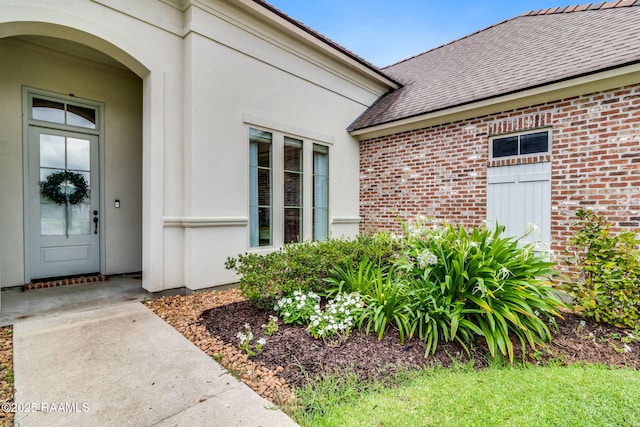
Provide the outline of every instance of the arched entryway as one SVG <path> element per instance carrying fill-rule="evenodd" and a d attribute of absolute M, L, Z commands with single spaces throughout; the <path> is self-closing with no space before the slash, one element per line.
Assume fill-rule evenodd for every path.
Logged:
<path fill-rule="evenodd" d="M 143 271 L 143 131 L 144 117 L 143 94 L 144 79 L 138 74 L 144 70 L 137 61 L 128 58 L 135 70 L 89 44 L 114 47 L 105 41 L 79 31 L 54 25 L 16 22 L 0 26 L 0 55 L 5 65 L 0 71 L 0 121 L 3 131 L 0 141 L 0 188 L 1 208 L 0 278 L 3 287 L 18 286 L 34 279 L 96 273 L 106 275 Z M 87 185 L 87 197 L 72 205 L 52 202 L 41 190 L 48 177 L 64 171 L 82 179 Z M 76 191 L 67 182 L 60 188 L 71 193 Z"/>

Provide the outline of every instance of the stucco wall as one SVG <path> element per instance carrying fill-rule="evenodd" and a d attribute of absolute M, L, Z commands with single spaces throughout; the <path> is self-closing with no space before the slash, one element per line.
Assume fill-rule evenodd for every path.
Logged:
<path fill-rule="evenodd" d="M 352 236 L 358 232 L 358 142 L 346 132 L 347 125 L 393 85 L 362 64 L 338 53 L 289 22 L 252 2 L 217 0 L 175 2 L 162 0 L 129 1 L 125 0 L 0 0 L 0 37 L 27 34 L 58 37 L 90 46 L 126 65 L 138 78 L 102 77 L 103 70 L 94 67 L 87 73 L 67 68 L 59 58 L 37 59 L 38 65 L 47 67 L 47 75 L 30 68 L 24 74 L 20 62 L 2 69 L 2 93 L 22 84 L 106 103 L 107 139 L 124 147 L 132 138 L 134 154 L 121 151 L 104 156 L 108 187 L 105 194 L 108 228 L 118 230 L 114 237 L 107 231 L 107 274 L 121 271 L 123 266 L 140 262 L 127 251 L 142 253 L 143 286 L 151 292 L 184 286 L 195 289 L 237 281 L 236 275 L 224 269 L 225 258 L 250 250 L 248 232 L 248 126 L 258 126 L 330 145 L 330 230 L 333 236 Z M 2 194 L 22 186 L 20 170 L 15 165 L 21 138 L 19 127 L 14 127 L 2 135 L 0 150 L 0 159 L 10 170 L 0 172 Z M 3 264 L 12 265 L 10 274 L 2 268 L 3 282 L 21 283 L 22 253 L 13 249 L 20 241 L 22 213 L 12 208 L 1 212 L 11 218 L 10 243 L 3 244 Z M 20 127 L 19 91 L 1 101 L 2 119 Z M 129 190 L 117 191 L 142 177 L 140 205 L 129 205 Z M 141 211 L 142 237 L 123 216 L 127 207 Z M 139 126 L 134 137 L 120 113 Z M 119 198 L 123 204 L 119 211 L 113 212 L 113 200 Z M 5 245 L 14 252 L 7 259 Z"/>
<path fill-rule="evenodd" d="M 575 212 L 580 207 L 598 209 L 618 228 L 637 230 L 640 223 L 640 94 L 640 85 L 632 85 L 499 113 L 463 121 L 362 141 L 360 147 L 360 211 L 363 218 L 362 231 L 373 231 L 383 229 L 400 230 L 395 218 L 396 213 L 409 222 L 422 215 L 470 226 L 479 225 L 486 217 L 487 167 L 506 165 L 512 162 L 489 162 L 489 136 L 538 128 L 552 128 L 551 154 L 523 160 L 527 162 L 552 161 L 552 196 L 551 227 L 552 249 L 560 251 L 574 230 Z"/>
<path fill-rule="evenodd" d="M 321 67 L 256 34 L 249 33 L 214 15 L 192 9 L 190 26 L 193 30 L 185 40 L 185 182 L 183 218 L 200 220 L 198 226 L 188 225 L 173 232 L 184 236 L 185 283 L 192 289 L 228 283 L 238 280 L 234 273 L 223 268 L 227 257 L 250 251 L 248 219 L 249 213 L 249 153 L 248 128 L 252 126 L 330 145 L 330 232 L 332 236 L 353 236 L 358 233 L 358 142 L 346 132 L 347 125 L 382 93 L 382 89 L 359 87 L 339 74 L 347 71 L 330 69 L 336 65 L 327 60 Z M 283 36 L 255 22 L 250 27 L 273 32 L 272 38 Z M 293 49 L 304 49 L 301 45 L 288 41 Z M 226 13 L 233 16 L 237 11 L 230 9 Z"/>
<path fill-rule="evenodd" d="M 104 156 L 102 163 L 105 178 L 104 189 L 105 204 L 102 208 L 101 217 L 106 223 L 106 274 L 141 271 L 141 208 L 142 188 L 141 179 L 142 145 L 141 117 L 142 113 L 142 89 L 141 80 L 130 72 L 50 52 L 43 48 L 9 38 L 0 40 L 0 57 L 7 66 L 0 67 L 0 126 L 3 130 L 0 134 L 0 194 L 2 198 L 0 205 L 0 249 L 2 253 L 2 287 L 24 285 L 23 186 L 22 85 L 65 95 L 73 93 L 76 97 L 105 103 L 105 111 Z M 113 199 L 120 199 L 122 208 L 114 209 Z"/>

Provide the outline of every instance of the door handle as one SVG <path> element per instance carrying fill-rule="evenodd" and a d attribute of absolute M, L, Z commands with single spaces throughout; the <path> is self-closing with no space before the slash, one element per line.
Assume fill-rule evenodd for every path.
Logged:
<path fill-rule="evenodd" d="M 98 216 L 98 212 L 96 209 L 93 213 L 94 215 L 93 220 L 95 227 L 95 229 L 94 234 L 98 234 L 98 220 L 99 222 Z"/>

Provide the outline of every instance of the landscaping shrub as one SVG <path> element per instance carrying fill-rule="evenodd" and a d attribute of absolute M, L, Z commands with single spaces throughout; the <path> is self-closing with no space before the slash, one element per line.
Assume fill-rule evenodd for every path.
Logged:
<path fill-rule="evenodd" d="M 364 258 L 358 266 L 334 267 L 327 281 L 331 284 L 330 293 L 357 292 L 362 293 L 364 305 L 357 323 L 375 331 L 381 337 L 389 325 L 393 325 L 400 331 L 401 339 L 415 335 L 426 342 L 428 351 L 435 352 L 439 342 L 456 340 L 466 347 L 477 336 L 483 336 L 492 355 L 502 354 L 513 360 L 514 352 L 511 336 L 518 338 L 524 352 L 527 344 L 534 349 L 552 339 L 548 323 L 556 316 L 560 316 L 557 308 L 562 305 L 547 277 L 555 274 L 552 264 L 534 252 L 534 244 L 520 246 L 517 239 L 501 237 L 503 226 L 492 230 L 482 227 L 471 230 L 447 224 L 425 228 L 419 224 L 415 227 L 404 226 L 404 236 L 396 240 L 401 244 L 401 251 L 391 267 L 380 266 Z"/>
<path fill-rule="evenodd" d="M 610 224 L 602 216 L 590 210 L 578 210 L 576 214 L 578 218 L 578 230 L 570 240 L 567 262 L 577 271 L 577 276 L 567 285 L 567 290 L 575 299 L 577 308 L 583 315 L 605 323 L 634 328 L 639 326 L 640 307 L 640 241 L 634 232 L 612 233 Z"/>
<path fill-rule="evenodd" d="M 549 321 L 560 314 L 557 309 L 562 304 L 548 280 L 549 276 L 554 275 L 553 264 L 534 252 L 535 244 L 520 245 L 518 239 L 500 236 L 505 228 L 497 225 L 494 231 L 482 226 L 468 231 L 463 227 L 444 224 L 436 227 L 405 227 L 405 249 L 398 263 L 408 285 L 407 293 L 411 302 L 411 331 L 426 342 L 428 347 L 434 353 L 441 338 L 446 341 L 457 340 L 466 346 L 476 335 L 483 336 L 492 355 L 499 353 L 508 357 L 512 362 L 514 353 L 511 335 L 518 339 L 524 352 L 527 345 L 534 348 L 551 340 Z"/>
<path fill-rule="evenodd" d="M 362 235 L 352 240 L 340 239 L 332 239 L 325 241 L 288 244 L 279 250 L 266 254 L 248 253 L 227 259 L 225 267 L 236 271 L 240 276 L 240 291 L 246 298 L 262 308 L 272 308 L 276 299 L 296 291 L 307 292 L 312 291 L 322 294 L 326 285 L 324 279 L 333 265 L 344 266 L 359 262 L 364 257 L 374 259 L 381 264 L 388 264 L 397 247 L 390 234 L 381 233 L 374 236 Z"/>

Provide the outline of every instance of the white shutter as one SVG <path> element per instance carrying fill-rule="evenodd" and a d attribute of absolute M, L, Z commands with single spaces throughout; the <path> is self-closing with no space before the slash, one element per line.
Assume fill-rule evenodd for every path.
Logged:
<path fill-rule="evenodd" d="M 551 162 L 539 163 L 489 168 L 487 175 L 487 220 L 490 227 L 496 224 L 505 226 L 505 235 L 519 237 L 525 234 L 528 224 L 534 224 L 536 228 L 534 232 L 526 237 L 523 242 L 537 241 L 539 250 L 548 250 L 551 242 Z"/>

